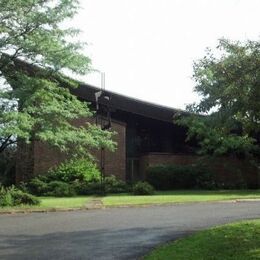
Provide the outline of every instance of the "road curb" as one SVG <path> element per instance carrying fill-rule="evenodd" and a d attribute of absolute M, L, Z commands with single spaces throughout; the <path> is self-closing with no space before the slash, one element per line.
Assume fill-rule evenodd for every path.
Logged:
<path fill-rule="evenodd" d="M 73 208 L 57 208 L 35 209 L 30 209 L 4 210 L 0 211 L 0 215 L 24 214 L 33 213 L 41 213 L 62 212 L 83 211 L 104 209 L 121 208 L 143 208 L 152 207 L 167 206 L 182 205 L 201 204 L 216 203 L 214 204 L 221 203 L 233 203 L 254 202 L 260 202 L 260 199 L 239 199 L 231 200 L 213 201 L 209 201 L 187 202 L 180 202 L 166 203 L 140 204 L 118 205 L 109 205 L 105 206 L 102 201 L 101 199 L 96 199 L 92 200 L 83 207 Z"/>
<path fill-rule="evenodd" d="M 69 212 L 73 211 L 90 210 L 87 208 L 48 208 L 44 209 L 29 209 L 5 210 L 0 211 L 0 215 L 3 214 L 16 214 L 18 213 L 22 214 L 33 213 L 42 213 L 59 212 Z"/>

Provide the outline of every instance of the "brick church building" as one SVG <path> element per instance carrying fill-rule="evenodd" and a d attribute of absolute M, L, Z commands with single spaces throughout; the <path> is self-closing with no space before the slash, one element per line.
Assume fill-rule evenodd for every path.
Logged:
<path fill-rule="evenodd" d="M 117 148 L 115 152 L 105 151 L 93 151 L 97 164 L 102 170 L 105 176 L 114 175 L 125 181 L 132 181 L 145 179 L 146 169 L 151 166 L 162 164 L 191 164 L 198 160 L 196 153 L 196 142 L 186 142 L 186 129 L 178 125 L 173 121 L 176 114 L 186 115 L 184 111 L 147 102 L 119 94 L 109 91 L 100 92 L 100 89 L 90 85 L 82 84 L 77 88 L 71 90 L 72 94 L 76 95 L 78 99 L 90 103 L 90 108 L 97 111 L 97 118 L 87 119 L 83 118 L 74 123 L 80 124 L 86 120 L 93 123 L 107 124 L 108 128 L 116 132 L 114 139 L 117 143 Z M 23 181 L 40 174 L 45 174 L 52 167 L 66 160 L 68 157 L 57 150 L 50 147 L 43 143 L 35 141 L 28 145 L 19 145 L 18 149 L 16 167 L 16 182 Z M 257 171 L 246 164 L 246 163 L 235 158 L 219 158 L 214 161 L 213 169 L 218 174 L 220 178 L 232 180 L 236 175 L 239 170 L 249 187 L 256 187 L 258 183 Z M 21 61 L 15 61 L 15 66 L 26 71 L 30 74 L 35 69 Z M 97 95 L 99 95 L 98 102 L 97 107 Z"/>
<path fill-rule="evenodd" d="M 179 110 L 150 103 L 114 93 L 109 91 L 105 91 L 101 94 L 105 97 L 99 100 L 98 124 L 102 120 L 109 123 L 107 116 L 107 107 L 109 107 L 111 130 L 116 132 L 114 139 L 117 143 L 117 148 L 115 152 L 103 151 L 103 156 L 101 151 L 94 152 L 98 165 L 100 164 L 101 156 L 104 158 L 104 171 L 105 175 L 114 175 L 125 181 L 135 180 L 144 178 L 145 168 L 154 164 L 181 162 L 185 163 L 189 161 L 192 154 L 193 148 L 185 142 L 186 135 L 184 129 L 173 122 L 174 114 L 180 112 Z M 26 179 L 28 174 L 33 176 L 46 173 L 48 169 L 56 165 L 65 160 L 66 156 L 58 151 L 40 142 L 33 142 L 32 145 L 20 147 L 17 160 L 17 180 Z M 83 85 L 71 91 L 81 100 L 89 102 L 91 108 L 96 109 L 96 93 L 100 92 L 100 89 L 89 85 Z M 96 119 L 86 119 L 95 123 Z M 110 98 L 108 103 L 106 97 Z M 82 121 L 87 120 L 83 118 Z"/>

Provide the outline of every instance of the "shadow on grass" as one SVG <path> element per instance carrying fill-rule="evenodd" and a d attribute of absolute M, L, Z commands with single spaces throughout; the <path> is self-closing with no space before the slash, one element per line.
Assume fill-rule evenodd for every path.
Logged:
<path fill-rule="evenodd" d="M 177 241 L 161 247 L 152 252 L 152 254 L 144 258 L 147 260 L 154 259 L 160 260 L 161 259 L 185 259 L 189 260 L 200 259 L 232 259 L 236 260 L 253 259 L 260 259 L 260 219 L 259 221 L 243 222 L 234 224 L 226 225 L 200 232 L 189 237 Z"/>

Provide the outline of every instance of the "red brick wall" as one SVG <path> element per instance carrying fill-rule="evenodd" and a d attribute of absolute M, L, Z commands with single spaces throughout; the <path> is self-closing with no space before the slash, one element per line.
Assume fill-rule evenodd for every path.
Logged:
<path fill-rule="evenodd" d="M 105 176 L 114 175 L 119 178 L 123 180 L 125 180 L 126 176 L 126 145 L 125 141 L 126 128 L 124 124 L 112 122 L 112 129 L 117 133 L 114 137 L 114 139 L 117 143 L 117 148 L 115 152 L 105 151 L 104 150 L 105 164 L 105 170 L 104 172 Z M 98 159 L 100 159 L 101 153 L 99 150 L 99 155 Z"/>
<path fill-rule="evenodd" d="M 177 165 L 189 164 L 195 162 L 198 157 L 193 155 L 182 155 L 167 153 L 149 153 L 149 154 L 142 156 L 141 161 L 143 161 L 144 167 L 147 168 L 147 167 L 156 165 L 161 164 L 179 164 Z"/>
<path fill-rule="evenodd" d="M 32 177 L 40 174 L 44 174 L 52 167 L 68 159 L 68 155 L 62 153 L 57 149 L 55 149 L 41 142 L 35 142 L 29 145 L 20 145 L 19 151 L 17 155 L 16 178 L 16 182 L 25 181 Z M 125 144 L 125 124 L 117 121 L 112 121 L 112 131 L 118 132 L 114 137 L 114 139 L 117 143 L 117 148 L 115 152 L 105 151 L 105 175 L 114 175 L 124 180 L 125 178 L 125 163 L 126 159 Z M 93 151 L 93 155 L 97 158 L 97 165 L 99 166 L 100 155 L 100 151 Z M 81 125 L 85 123 L 87 119 L 76 120 L 75 125 Z M 88 119 L 87 122 L 94 122 L 94 119 Z"/>
<path fill-rule="evenodd" d="M 16 158 L 16 173 L 15 179 L 16 183 L 23 182 L 27 180 L 32 176 L 33 176 L 33 169 L 34 165 L 33 156 L 33 145 L 24 143 L 25 142 L 18 142 L 18 146 Z M 19 174 L 16 174 L 18 173 L 19 171 Z"/>
<path fill-rule="evenodd" d="M 34 163 L 33 175 L 36 176 L 40 174 L 45 174 L 50 168 L 59 164 L 67 159 L 68 157 L 66 154 L 62 153 L 57 149 L 51 147 L 44 143 L 40 142 L 34 142 L 34 153 L 33 157 Z"/>

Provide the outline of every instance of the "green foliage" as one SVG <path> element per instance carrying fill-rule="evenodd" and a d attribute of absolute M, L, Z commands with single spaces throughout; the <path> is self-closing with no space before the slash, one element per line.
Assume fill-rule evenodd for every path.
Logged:
<path fill-rule="evenodd" d="M 128 192 L 129 188 L 127 184 L 122 181 L 118 179 L 114 176 L 113 175 L 111 176 L 105 177 L 103 183 L 101 184 L 100 180 L 96 181 L 92 181 L 88 182 L 84 181 L 85 182 L 78 181 L 74 181 L 73 184 L 72 184 L 78 195 L 102 194 L 113 193 L 121 193 Z"/>
<path fill-rule="evenodd" d="M 207 259 L 218 260 L 218 259 L 241 260 L 246 259 L 255 260 L 260 258 L 260 219 L 256 220 L 251 220 L 215 227 L 210 229 L 198 232 L 190 236 L 168 243 L 157 248 L 142 259 L 146 260 L 175 259 L 196 260 Z"/>
<path fill-rule="evenodd" d="M 69 197 L 77 195 L 73 187 L 68 183 L 61 181 L 52 181 L 50 182 L 49 182 L 47 186 L 48 186 L 48 191 L 46 194 L 46 196 L 65 197 Z"/>
<path fill-rule="evenodd" d="M 71 160 L 67 162 L 63 163 L 62 163 L 57 167 L 49 171 L 49 172 L 46 177 L 52 180 L 63 181 L 67 183 L 69 183 L 78 180 L 76 181 L 87 182 L 96 182 L 100 181 L 101 175 L 95 164 L 88 160 L 81 159 L 77 160 Z"/>
<path fill-rule="evenodd" d="M 90 59 L 82 53 L 84 44 L 74 41 L 79 31 L 72 28 L 61 28 L 61 23 L 74 16 L 79 8 L 79 1 L 69 0 L 50 0 L 46 1 L 38 0 L 25 0 L 21 1 L 11 0 L 0 0 L 0 82 L 9 83 L 9 88 L 7 85 L 0 87 L 0 153 L 19 140 L 28 143 L 34 140 L 45 142 L 73 156 L 90 156 L 90 149 L 103 147 L 113 150 L 116 144 L 111 140 L 113 133 L 107 131 L 103 131 L 98 127 L 85 123 L 77 127 L 72 124 L 78 119 L 91 117 L 92 113 L 85 102 L 80 101 L 70 93 L 71 89 L 78 86 L 79 82 L 73 81 L 62 75 L 64 71 L 76 74 L 86 74 L 90 69 Z"/>
<path fill-rule="evenodd" d="M 184 189 L 197 188 L 211 189 L 216 187 L 216 183 L 215 183 L 213 175 L 207 169 L 200 166 L 194 165 L 159 165 L 154 167 L 150 167 L 147 172 L 147 181 L 152 185 L 158 190 Z"/>
<path fill-rule="evenodd" d="M 100 194 L 103 190 L 100 182 L 84 182 L 74 181 L 71 185 L 75 191 L 77 195 L 87 195 Z"/>
<path fill-rule="evenodd" d="M 39 205 L 40 203 L 39 199 L 32 195 L 28 193 L 22 191 L 13 186 L 12 186 L 8 188 L 4 188 L 3 186 L 1 187 L 0 188 L 0 207 L 10 206 L 29 205 Z"/>
<path fill-rule="evenodd" d="M 156 189 L 161 190 L 167 190 L 179 188 L 190 188 L 195 186 L 194 180 L 190 178 L 192 174 L 192 172 L 191 168 L 186 169 L 187 167 L 183 168 L 178 166 L 173 166 L 161 165 L 163 166 L 159 166 L 153 167 L 148 169 L 147 176 L 147 181 L 153 185 Z"/>
<path fill-rule="evenodd" d="M 234 134 L 225 129 L 224 130 L 225 126 L 221 127 L 214 127 L 214 123 L 215 114 L 204 117 L 193 115 L 188 116 L 177 119 L 177 122 L 182 125 L 187 126 L 188 130 L 187 140 L 191 140 L 195 138 L 197 140 L 200 147 L 198 154 L 203 155 L 208 155 L 219 156 L 224 155 L 235 154 L 238 156 L 243 156 L 251 154 L 255 155 L 259 153 L 259 149 L 255 142 L 256 140 L 248 135 Z"/>
<path fill-rule="evenodd" d="M 100 188 L 100 173 L 95 164 L 88 160 L 81 159 L 77 160 L 72 160 L 65 162 L 61 164 L 55 168 L 51 169 L 46 175 L 41 175 L 34 178 L 30 181 L 27 185 L 28 190 L 34 194 L 41 196 L 72 196 L 77 194 L 84 195 L 93 193 Z"/>
<path fill-rule="evenodd" d="M 101 184 L 101 176 L 100 172 L 92 161 L 81 159 L 79 160 L 71 160 L 61 164 L 58 166 L 52 169 L 45 175 L 40 175 L 34 178 L 27 183 L 25 188 L 33 194 L 40 196 L 67 196 L 82 195 L 99 194 L 103 192 L 108 193 L 120 193 L 129 191 L 129 187 L 122 181 L 118 179 L 114 176 L 105 177 L 103 184 Z"/>
<path fill-rule="evenodd" d="M 142 181 L 138 182 L 133 186 L 133 194 L 136 195 L 153 195 L 154 193 L 154 189 L 152 185 L 146 182 L 140 182 Z"/>
<path fill-rule="evenodd" d="M 46 194 L 47 193 L 49 189 L 48 185 L 47 180 L 46 178 L 42 178 L 41 176 L 37 177 L 36 177 L 31 180 L 26 184 L 25 185 L 25 189 L 26 189 L 33 194 L 38 196 L 42 196 Z"/>
<path fill-rule="evenodd" d="M 189 165 L 160 165 L 148 168 L 146 180 L 158 190 L 188 189 L 208 189 L 206 190 L 215 189 L 242 189 L 247 188 L 247 184 L 245 180 L 240 171 L 232 170 L 232 173 L 228 173 L 225 179 L 218 177 L 212 170 L 211 162 L 210 161 L 207 163 L 200 163 Z M 228 171 L 228 167 L 226 170 Z"/>
<path fill-rule="evenodd" d="M 11 194 L 13 198 L 13 204 L 14 206 L 23 205 L 39 205 L 40 203 L 39 199 L 36 197 L 28 193 L 26 193 L 20 190 L 16 189 L 12 191 Z"/>
<path fill-rule="evenodd" d="M 32 62 L 40 65 L 43 67 L 50 67 L 58 71 L 63 68 L 67 68 L 74 72 L 84 74 L 89 68 L 90 59 L 81 53 L 84 44 L 69 40 L 75 37 L 79 34 L 79 30 L 72 28 L 68 28 L 62 29 L 60 25 L 66 20 L 72 18 L 77 12 L 79 8 L 79 2 L 74 0 L 61 0 L 57 1 L 51 0 L 46 1 L 38 0 L 25 0 L 21 1 L 13 0 L 0 0 L 0 7 L 1 12 L 0 17 L 0 52 L 9 51 L 7 52 L 15 53 L 15 57 L 23 57 Z"/>
<path fill-rule="evenodd" d="M 50 180 L 52 179 L 44 176 L 40 176 L 32 179 L 26 186 L 27 190 L 33 194 L 37 195 L 38 196 L 47 196 L 64 197 L 75 196 L 76 194 L 76 190 L 73 184 L 71 183 L 67 183 L 63 181 L 59 180 Z"/>
<path fill-rule="evenodd" d="M 112 175 L 113 176 L 106 177 L 104 181 L 105 191 L 105 193 L 123 193 L 129 191 L 129 188 L 127 184 L 121 180 Z"/>
<path fill-rule="evenodd" d="M 260 129 L 260 89 L 259 85 L 260 79 L 260 42 L 248 41 L 244 43 L 236 42 L 232 42 L 225 39 L 221 39 L 217 48 L 217 52 L 208 49 L 205 57 L 194 64 L 194 73 L 193 77 L 196 83 L 195 90 L 202 98 L 200 102 L 189 106 L 191 112 L 206 114 L 208 116 L 194 116 L 182 118 L 179 123 L 188 127 L 189 134 L 189 138 L 196 137 L 201 147 L 201 153 L 214 155 L 234 153 L 241 156 L 250 154 L 259 155 Z"/>
<path fill-rule="evenodd" d="M 9 190 L 4 188 L 2 185 L 0 188 L 0 207 L 11 206 L 13 205 L 13 199 L 11 193 L 10 191 L 9 193 Z"/>

